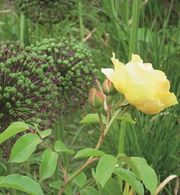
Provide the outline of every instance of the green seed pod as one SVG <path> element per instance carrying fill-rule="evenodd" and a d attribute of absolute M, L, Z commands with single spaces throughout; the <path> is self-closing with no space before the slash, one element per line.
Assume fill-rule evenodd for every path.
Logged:
<path fill-rule="evenodd" d="M 40 125 L 49 127 L 58 110 L 57 106 L 58 104 L 58 88 L 54 83 L 57 79 L 55 81 L 54 77 L 56 77 L 56 69 L 54 65 L 49 63 L 49 67 L 44 68 L 44 64 L 47 63 L 47 60 L 40 56 L 28 53 L 23 46 L 16 42 L 0 42 L 0 50 L 2 55 L 0 57 L 0 113 L 0 131 L 4 130 L 11 122 L 21 120 L 32 124 L 38 121 L 36 119 L 41 119 L 42 123 L 38 125 Z M 48 99 L 45 97 L 48 96 Z"/>
<path fill-rule="evenodd" d="M 61 102 L 63 102 L 65 109 L 63 110 L 67 110 L 67 107 L 76 108 L 83 105 L 87 102 L 89 90 L 94 85 L 95 75 L 96 70 L 95 65 L 92 60 L 92 57 L 89 51 L 81 44 L 74 40 L 69 41 L 63 38 L 57 39 L 50 38 L 52 39 L 45 39 L 42 41 L 35 44 L 28 48 L 31 51 L 37 51 L 47 58 L 51 57 L 57 69 L 61 76 L 60 78 L 61 82 L 57 83 L 61 97 Z M 51 47 L 51 51 L 49 51 L 49 47 Z M 68 106 L 65 105 L 68 104 Z"/>
<path fill-rule="evenodd" d="M 21 10 L 25 15 L 28 19 L 29 18 L 35 23 L 37 22 L 41 24 L 48 23 L 57 23 L 65 19 L 65 18 L 69 13 L 72 9 L 74 4 L 75 4 L 75 0 L 17 0 L 17 3 Z"/>

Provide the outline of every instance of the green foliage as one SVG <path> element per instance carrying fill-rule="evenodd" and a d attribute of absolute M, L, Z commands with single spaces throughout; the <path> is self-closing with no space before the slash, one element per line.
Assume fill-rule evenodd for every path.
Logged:
<path fill-rule="evenodd" d="M 10 162 L 16 162 L 18 163 L 26 161 L 31 155 L 35 150 L 38 144 L 40 144 L 42 140 L 41 140 L 37 134 L 28 133 L 18 139 L 14 145 L 11 151 L 10 160 Z"/>
<path fill-rule="evenodd" d="M 121 178 L 130 185 L 133 189 L 135 191 L 140 195 L 144 195 L 144 190 L 143 186 L 137 179 L 135 174 L 132 174 L 134 173 L 126 169 L 120 168 L 118 168 L 114 170 L 114 173 Z"/>
<path fill-rule="evenodd" d="M 86 184 L 87 180 L 87 178 L 84 172 L 82 172 L 76 177 L 75 178 L 73 181 L 73 183 L 77 185 L 79 188 L 83 188 Z"/>
<path fill-rule="evenodd" d="M 0 177 L 0 187 L 3 188 L 10 188 L 19 190 L 31 195 L 43 195 L 42 189 L 41 188 L 39 184 L 35 181 L 30 178 L 31 177 L 24 176 L 17 174 L 13 174 L 5 177 Z"/>
<path fill-rule="evenodd" d="M 170 173 L 178 173 L 178 166 L 177 166 L 179 162 L 178 158 L 179 144 L 178 115 L 175 114 L 175 111 L 168 111 L 161 114 L 157 115 L 153 117 L 145 116 L 139 113 L 136 113 L 136 119 L 137 123 L 133 126 L 129 125 L 128 130 L 126 142 L 127 150 L 126 150 L 129 155 L 143 156 L 152 166 L 156 171 L 161 179 L 165 179 Z M 166 149 L 163 148 L 166 146 Z M 160 121 L 164 121 L 163 123 Z"/>
<path fill-rule="evenodd" d="M 121 190 L 121 187 L 118 182 L 116 177 L 111 177 L 107 182 L 103 189 L 102 190 L 103 195 L 113 195 L 111 194 L 115 195 L 119 195 Z"/>
<path fill-rule="evenodd" d="M 126 62 L 133 47 L 136 51 L 145 61 L 151 61 L 154 67 L 164 71 L 171 82 L 171 89 L 180 99 L 179 35 L 178 31 L 180 23 L 179 18 L 178 0 L 164 1 L 139 1 L 139 14 L 136 10 L 132 16 L 134 1 L 124 0 L 91 0 L 79 0 L 74 10 L 71 5 L 66 9 L 56 4 L 60 1 L 44 1 L 32 10 L 38 1 L 31 1 L 27 0 L 26 4 L 20 3 L 22 11 L 29 20 L 25 20 L 24 29 L 18 29 L 23 22 L 15 7 L 11 6 L 8 1 L 4 1 L 8 10 L 0 5 L 0 40 L 20 40 L 20 30 L 24 30 L 24 43 L 29 44 L 39 41 L 30 47 L 35 51 L 29 53 L 17 45 L 12 46 L 11 55 L 6 55 L 1 46 L 2 57 L 0 59 L 5 65 L 0 67 L 0 87 L 3 87 L 3 93 L 0 88 L 0 95 L 3 95 L 3 102 L 0 96 L 0 131 L 4 130 L 13 121 L 25 121 L 31 124 L 42 121 L 45 129 L 49 128 L 49 124 L 56 118 L 57 111 L 52 112 L 58 104 L 57 97 L 60 93 L 61 111 L 66 112 L 70 106 L 75 109 L 86 102 L 88 89 L 92 86 L 94 78 L 94 68 L 111 67 L 110 58 L 112 51 L 116 51 L 118 57 Z M 151 167 L 156 170 L 159 180 L 162 180 L 171 173 L 179 174 L 179 107 L 177 106 L 160 114 L 150 117 L 132 110 L 132 115 L 121 115 L 118 120 L 114 122 L 100 150 L 91 149 L 96 143 L 100 133 L 98 124 L 99 120 L 98 114 L 89 114 L 79 123 L 79 119 L 86 115 L 89 110 L 80 110 L 80 112 L 71 112 L 66 120 L 65 133 L 64 137 L 68 147 L 60 140 L 53 144 L 51 130 L 37 132 L 43 141 L 33 155 L 31 155 L 32 149 L 24 155 L 29 157 L 27 164 L 18 164 L 14 171 L 34 176 L 38 180 L 37 166 L 41 166 L 41 179 L 49 178 L 41 183 L 45 194 L 58 194 L 54 189 L 60 190 L 60 186 L 64 185 L 62 177 L 63 173 L 58 167 L 54 179 L 52 176 L 57 164 L 57 155 L 60 162 L 64 157 L 64 153 L 71 153 L 71 148 L 77 150 L 77 155 L 98 159 L 106 153 L 117 155 L 120 135 L 120 126 L 124 120 L 131 123 L 126 125 L 126 134 L 124 150 L 128 155 L 123 157 L 118 154 L 118 162 L 119 166 L 114 169 L 112 177 L 105 175 L 102 180 L 103 190 L 99 183 L 95 184 L 94 179 L 90 179 L 88 169 L 74 179 L 65 189 L 65 194 L 71 195 L 80 191 L 80 195 L 96 195 L 100 194 L 107 195 L 114 195 L 123 190 L 119 177 L 123 179 L 123 187 L 126 181 L 133 189 L 141 194 L 142 192 L 139 182 L 144 182 L 146 188 L 153 192 L 158 181 Z M 38 66 L 58 66 L 58 71 L 53 71 L 53 78 L 48 75 L 40 79 L 41 85 L 47 78 L 58 85 L 59 89 L 52 89 L 38 97 L 34 93 L 39 92 L 40 84 L 36 82 L 37 87 L 34 91 L 28 86 L 17 86 L 19 77 L 24 76 L 26 80 L 31 78 L 25 75 L 25 71 L 22 67 L 34 66 L 36 59 Z M 42 194 L 38 187 L 25 178 L 27 176 L 12 176 L 0 177 L 0 186 L 3 178 L 11 178 L 13 183 L 4 183 L 4 188 L 15 188 L 31 194 Z M 16 125 L 0 134 L 0 144 L 7 140 L 7 146 L 10 138 L 30 128 L 22 123 L 22 128 L 19 127 L 20 122 Z M 68 156 L 61 164 L 66 168 L 70 178 L 76 166 L 80 166 L 81 162 Z M 4 156 L 0 155 L 0 174 L 7 175 L 6 161 L 9 148 L 1 149 L 7 151 Z M 4 90 L 7 84 L 11 89 L 15 88 L 24 95 L 20 98 L 12 94 L 8 99 L 8 94 L 4 95 Z M 72 38 L 85 42 L 93 52 L 92 56 L 77 42 L 69 43 Z M 16 71 L 20 70 L 21 74 L 11 80 L 9 73 L 15 69 L 17 62 L 19 67 Z M 128 156 L 143 156 L 149 164 L 147 167 L 146 161 L 137 157 L 133 159 Z M 30 59 L 23 64 L 21 60 L 29 56 Z M 135 21 L 134 15 L 139 16 L 139 25 Z M 37 78 L 34 69 L 28 69 L 33 75 Z M 172 194 L 173 190 L 170 185 L 167 193 Z M 18 109 L 18 115 L 13 113 L 13 109 Z M 51 102 L 54 106 L 47 108 L 48 103 Z M 34 109 L 37 104 L 41 104 L 39 109 Z M 103 116 L 103 127 L 107 118 Z M 19 106 L 19 99 L 22 106 L 15 107 L 16 102 Z M 42 164 L 39 161 L 43 152 Z M 102 175 L 107 173 L 108 165 Z M 56 96 L 50 92 L 59 92 Z M 53 95 L 49 101 L 47 95 Z M 132 40 L 137 43 L 132 47 Z M 69 60 L 72 51 L 73 59 Z M 39 25 L 42 23 L 48 23 L 48 25 Z M 132 26 L 136 35 L 132 33 Z M 68 39 L 58 38 L 54 37 L 65 37 Z M 67 4 L 72 1 L 63 1 Z M 93 65 L 92 58 L 97 66 Z M 29 146 L 20 148 L 24 150 Z M 2 113 L 7 116 L 2 118 Z M 61 74 L 55 76 L 55 72 Z M 27 3 L 30 5 L 27 10 Z M 79 151 L 79 147 L 84 149 Z M 26 183 L 21 183 L 21 179 Z M 80 57 L 81 53 L 85 55 Z M 50 149 L 46 150 L 48 145 Z M 1 189 L 2 193 L 6 192 Z M 21 55 L 17 55 L 20 51 Z"/>
<path fill-rule="evenodd" d="M 43 139 L 49 136 L 50 134 L 51 136 L 52 130 L 50 129 L 46 129 L 48 130 L 38 131 L 38 133 L 42 139 Z"/>
<path fill-rule="evenodd" d="M 0 134 L 0 144 L 2 144 L 4 142 L 17 134 L 26 130 L 30 128 L 29 127 L 26 123 L 22 122 L 15 122 L 13 123 L 5 130 Z"/>
<path fill-rule="evenodd" d="M 42 160 L 40 166 L 40 175 L 41 179 L 45 179 L 53 175 L 56 169 L 57 164 L 58 154 L 49 149 L 47 149 L 43 152 L 42 156 Z"/>
<path fill-rule="evenodd" d="M 138 157 L 130 157 L 130 158 L 133 163 L 137 168 L 137 169 L 140 174 L 140 178 L 144 184 L 147 189 L 152 193 L 150 194 L 154 194 L 157 187 L 157 177 L 155 171 L 150 167 L 148 165 L 145 159 Z"/>
<path fill-rule="evenodd" d="M 98 183 L 100 183 L 102 188 L 104 187 L 107 181 L 108 181 L 112 174 L 114 170 L 117 163 L 117 159 L 111 155 L 104 155 L 100 160 L 96 168 L 95 178 Z"/>
<path fill-rule="evenodd" d="M 89 124 L 94 123 L 99 123 L 99 117 L 98 113 L 90 113 L 92 114 L 87 114 L 80 122 L 80 123 L 85 124 L 91 123 Z M 102 120 L 104 124 L 106 121 L 106 119 L 104 115 L 102 115 Z"/>
<path fill-rule="evenodd" d="M 89 186 L 85 188 L 80 192 L 80 195 L 99 195 L 99 192 L 94 188 L 90 186 Z"/>
<path fill-rule="evenodd" d="M 78 158 L 91 157 L 96 157 L 94 156 L 101 157 L 105 155 L 105 153 L 104 152 L 96 149 L 90 148 L 85 148 L 87 149 L 83 149 L 79 151 L 78 152 L 75 156 L 74 158 Z"/>
<path fill-rule="evenodd" d="M 37 22 L 42 24 L 47 23 L 57 23 L 64 19 L 66 15 L 70 12 L 75 2 L 74 0 L 67 0 L 69 1 L 63 0 L 55 0 L 51 1 L 47 0 L 17 0 L 17 2 L 20 7 L 22 12 L 35 23 Z"/>
<path fill-rule="evenodd" d="M 61 140 L 59 140 L 55 142 L 54 149 L 56 152 L 64 152 L 68 154 L 72 154 L 75 152 L 73 150 L 68 148 Z"/>

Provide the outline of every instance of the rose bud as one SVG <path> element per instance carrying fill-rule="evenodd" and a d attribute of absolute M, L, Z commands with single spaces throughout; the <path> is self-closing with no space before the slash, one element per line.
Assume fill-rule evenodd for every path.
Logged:
<path fill-rule="evenodd" d="M 100 91 L 95 88 L 92 88 L 90 91 L 89 97 L 88 100 L 90 105 L 95 108 L 100 108 L 98 107 L 103 106 L 105 98 L 105 95 Z"/>
<path fill-rule="evenodd" d="M 104 94 L 108 95 L 112 95 L 116 93 L 116 88 L 115 90 L 114 85 L 109 79 L 105 79 L 102 86 L 102 91 L 103 89 Z"/>

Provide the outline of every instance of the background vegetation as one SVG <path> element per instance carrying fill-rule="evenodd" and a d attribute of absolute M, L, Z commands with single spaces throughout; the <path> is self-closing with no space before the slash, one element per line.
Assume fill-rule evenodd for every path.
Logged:
<path fill-rule="evenodd" d="M 118 58 L 125 63 L 129 59 L 132 52 L 139 54 L 145 62 L 151 62 L 155 68 L 163 70 L 171 82 L 171 89 L 177 96 L 178 100 L 180 100 L 180 25 L 179 13 L 180 8 L 180 4 L 178 0 L 139 0 L 135 1 L 123 0 L 77 0 L 74 8 L 66 19 L 56 24 L 37 24 L 28 19 L 23 17 L 19 9 L 13 1 L 1 0 L 0 5 L 0 41 L 13 40 L 22 40 L 26 46 L 44 38 L 57 37 L 73 37 L 89 47 L 92 53 L 97 68 L 112 66 L 110 59 L 112 52 L 115 51 Z M 150 165 L 156 170 L 160 180 L 162 180 L 170 174 L 175 174 L 180 175 L 180 160 L 179 156 L 180 152 L 180 107 L 177 105 L 155 116 L 146 116 L 140 112 L 134 111 L 134 118 L 137 122 L 136 125 L 128 125 L 126 131 L 125 150 L 127 154 L 140 156 L 145 158 Z M 85 146 L 92 146 L 96 141 L 98 134 L 94 126 L 86 127 L 79 125 L 79 116 L 84 116 L 89 109 L 88 106 L 84 108 L 69 116 L 64 119 L 65 139 L 66 143 L 77 148 L 82 148 Z M 103 150 L 116 154 L 118 149 L 118 137 L 120 130 L 118 123 L 113 128 L 103 146 Z M 172 195 L 171 187 L 165 190 Z M 103 78 L 100 72 L 98 74 L 99 79 Z M 69 122 L 71 118 L 71 125 Z"/>

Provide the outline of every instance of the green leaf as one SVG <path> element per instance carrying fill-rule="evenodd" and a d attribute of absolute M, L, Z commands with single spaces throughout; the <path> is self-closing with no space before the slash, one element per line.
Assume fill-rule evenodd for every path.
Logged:
<path fill-rule="evenodd" d="M 90 186 L 89 186 L 85 188 L 80 192 L 80 195 L 99 195 L 98 191 L 94 188 Z"/>
<path fill-rule="evenodd" d="M 82 150 L 81 150 L 73 157 L 75 158 L 90 157 L 95 157 L 93 156 L 101 157 L 105 155 L 106 154 L 102 151 L 95 149 L 91 148 L 87 148 Z"/>
<path fill-rule="evenodd" d="M 54 181 L 48 185 L 52 188 L 54 188 L 59 190 L 60 188 L 64 183 L 64 182 L 60 180 L 55 180 L 57 181 Z"/>
<path fill-rule="evenodd" d="M 19 133 L 20 132 L 24 131 L 28 129 L 29 129 L 29 127 L 26 123 L 22 122 L 15 122 L 13 123 L 4 131 L 0 134 L 0 144 L 1 144 L 5 141 L 9 139 L 11 137 Z"/>
<path fill-rule="evenodd" d="M 134 190 L 135 191 L 140 195 L 144 195 L 144 189 L 142 184 L 136 179 L 136 175 L 132 172 L 126 169 L 120 168 L 116 168 L 114 171 L 115 174 L 120 177 L 130 185 Z"/>
<path fill-rule="evenodd" d="M 133 163 L 137 168 L 139 173 L 140 173 L 140 177 L 145 186 L 151 193 L 152 194 L 154 195 L 155 191 L 157 187 L 157 176 L 154 170 L 149 166 L 144 158 L 136 157 L 131 157 L 131 160 Z"/>
<path fill-rule="evenodd" d="M 49 136 L 50 134 L 51 136 L 52 130 L 53 129 L 46 129 L 48 130 L 38 131 L 38 132 L 41 138 L 43 139 Z"/>
<path fill-rule="evenodd" d="M 130 157 L 129 157 L 124 154 L 118 154 L 118 162 L 120 165 L 120 166 L 124 163 L 126 163 L 130 169 L 134 172 L 138 179 L 140 180 L 140 174 L 137 168 L 132 161 Z"/>
<path fill-rule="evenodd" d="M 39 184 L 40 183 L 38 183 L 29 177 L 20 175 L 18 174 L 14 174 L 4 177 L 0 177 L 0 188 L 10 188 L 22 191 L 28 194 L 33 195 L 43 195 L 42 189 L 41 188 Z"/>
<path fill-rule="evenodd" d="M 150 41 L 154 39 L 156 35 L 155 34 L 151 29 L 145 28 L 138 28 L 138 36 L 137 36 L 139 41 L 146 42 L 152 42 Z"/>
<path fill-rule="evenodd" d="M 17 140 L 12 149 L 10 157 L 10 162 L 14 162 L 18 163 L 26 161 L 31 155 L 35 150 L 38 144 L 42 141 L 37 134 L 27 133 L 29 134 L 24 135 Z"/>
<path fill-rule="evenodd" d="M 75 151 L 68 148 L 67 147 L 61 140 L 59 140 L 57 141 L 56 142 L 54 146 L 54 150 L 57 152 L 64 152 L 69 154 L 73 154 L 74 152 Z"/>
<path fill-rule="evenodd" d="M 78 176 L 73 179 L 73 183 L 77 185 L 78 187 L 83 188 L 81 187 L 85 186 L 86 182 L 87 182 L 87 178 L 84 172 L 81 172 Z"/>
<path fill-rule="evenodd" d="M 102 190 L 102 194 L 105 195 L 120 195 L 121 193 L 121 189 L 120 184 L 119 186 L 115 178 L 110 178 L 107 182 L 105 186 Z"/>
<path fill-rule="evenodd" d="M 66 192 L 63 194 L 68 195 L 72 195 L 73 193 L 73 187 L 71 183 L 69 183 L 66 187 L 64 192 Z"/>
<path fill-rule="evenodd" d="M 7 173 L 7 168 L 4 164 L 0 162 L 0 175 L 5 175 L 6 171 Z"/>
<path fill-rule="evenodd" d="M 97 123 L 101 122 L 99 121 L 99 117 L 97 113 L 92 113 L 87 115 L 79 122 L 82 124 Z M 103 114 L 102 116 L 102 121 L 105 125 L 106 121 L 106 118 Z"/>
<path fill-rule="evenodd" d="M 117 159 L 114 156 L 110 155 L 104 155 L 100 160 L 96 168 L 96 172 L 95 177 L 96 181 L 100 183 L 102 187 L 103 188 L 111 176 L 117 163 Z"/>
<path fill-rule="evenodd" d="M 58 154 L 49 149 L 47 149 L 43 152 L 42 157 L 42 161 L 40 165 L 40 175 L 41 179 L 44 179 L 49 177 L 53 175 L 56 169 L 57 165 Z"/>
<path fill-rule="evenodd" d="M 117 119 L 129 122 L 130 123 L 135 124 L 136 122 L 136 121 L 132 119 L 131 115 L 127 113 L 126 113 L 122 115 L 121 114 L 118 118 L 117 116 Z"/>

